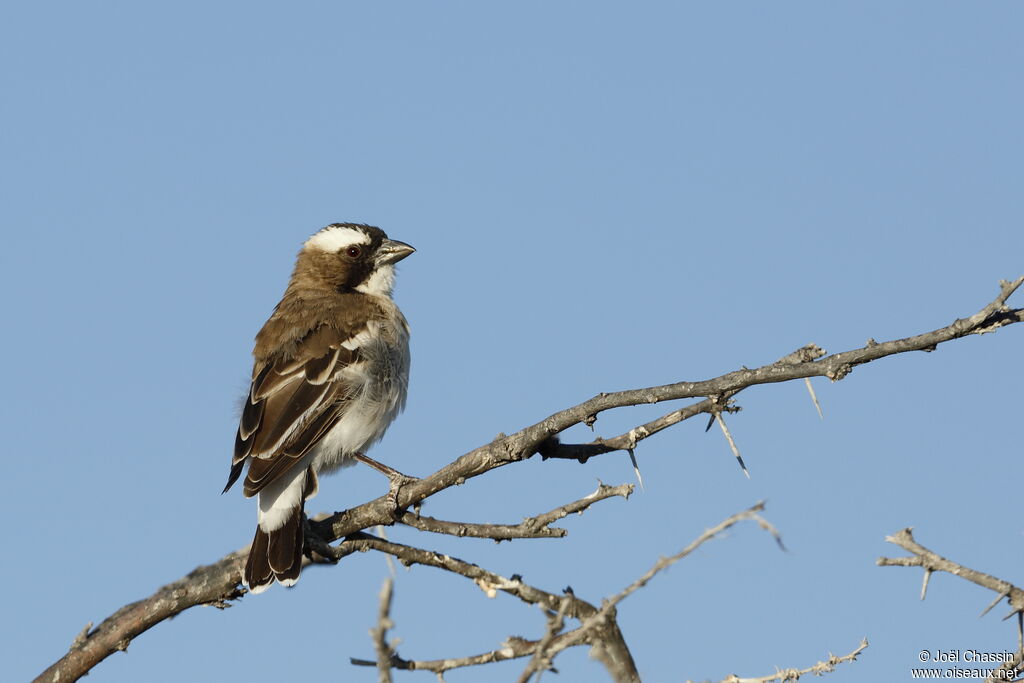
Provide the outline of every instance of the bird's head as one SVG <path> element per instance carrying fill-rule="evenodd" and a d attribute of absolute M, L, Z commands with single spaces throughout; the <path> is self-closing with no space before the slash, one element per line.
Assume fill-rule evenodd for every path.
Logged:
<path fill-rule="evenodd" d="M 413 253 L 416 249 L 400 241 L 389 239 L 383 230 L 373 226 L 349 223 L 337 223 L 326 226 L 308 239 L 299 254 L 296 266 L 295 278 L 320 287 L 326 286 L 339 291 L 355 291 L 382 296 L 390 296 L 394 283 L 394 264 Z"/>

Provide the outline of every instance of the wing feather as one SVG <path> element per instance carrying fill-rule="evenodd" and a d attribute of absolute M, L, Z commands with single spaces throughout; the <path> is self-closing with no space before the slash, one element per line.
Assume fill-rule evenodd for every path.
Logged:
<path fill-rule="evenodd" d="M 274 457 L 283 449 L 292 435 L 314 417 L 323 404 L 323 400 L 331 388 L 330 382 L 318 385 L 307 382 L 301 372 L 292 374 L 292 379 L 285 388 L 264 400 L 263 419 L 259 430 L 255 433 L 250 457 Z"/>
<path fill-rule="evenodd" d="M 326 382 L 331 378 L 338 360 L 343 349 L 339 346 L 333 349 L 333 353 L 328 353 L 323 356 L 307 361 L 303 366 L 303 372 L 307 382 L 315 385 L 319 385 Z"/>
<path fill-rule="evenodd" d="M 325 407 L 315 419 L 310 422 L 282 449 L 274 457 L 252 458 L 244 483 L 244 494 L 248 497 L 254 495 L 297 463 L 315 444 L 319 439 L 339 418 L 343 410 L 343 404 L 337 403 L 325 402 Z"/>
<path fill-rule="evenodd" d="M 244 496 L 253 496 L 297 464 L 336 423 L 342 415 L 352 392 L 345 368 L 359 361 L 359 349 L 353 346 L 352 339 L 356 334 L 345 335 L 323 324 L 298 342 L 293 354 L 257 364 L 248 396 L 241 415 L 228 487 L 239 477 L 245 461 L 249 461 L 249 469 L 244 482 Z"/>
<path fill-rule="evenodd" d="M 250 438 L 258 429 L 262 421 L 264 406 L 264 401 L 259 401 L 255 403 L 247 401 L 244 407 L 240 421 L 238 436 L 243 441 L 247 441 L 251 444 Z"/>

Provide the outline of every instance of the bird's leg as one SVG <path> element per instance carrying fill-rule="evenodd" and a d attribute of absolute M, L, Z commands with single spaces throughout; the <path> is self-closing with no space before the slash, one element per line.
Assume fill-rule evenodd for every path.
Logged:
<path fill-rule="evenodd" d="M 316 530 L 313 525 L 311 520 L 303 512 L 303 537 L 304 541 L 303 554 L 314 563 L 320 563 L 335 564 L 338 560 L 332 555 L 332 546 Z"/>
<path fill-rule="evenodd" d="M 399 510 L 398 505 L 398 496 L 402 486 L 419 481 L 419 479 L 406 475 L 390 467 L 371 458 L 360 452 L 356 452 L 353 456 L 354 459 L 369 466 L 385 475 L 389 481 L 389 490 L 387 498 L 392 508 L 393 513 L 397 520 Z"/>

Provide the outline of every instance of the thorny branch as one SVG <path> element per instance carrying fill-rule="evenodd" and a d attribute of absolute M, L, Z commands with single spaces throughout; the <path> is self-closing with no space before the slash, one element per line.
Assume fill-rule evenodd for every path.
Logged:
<path fill-rule="evenodd" d="M 408 509 L 439 492 L 497 468 L 528 458 L 539 451 L 544 457 L 572 457 L 582 460 L 597 454 L 635 447 L 639 441 L 697 414 L 714 414 L 728 408 L 728 399 L 749 386 L 822 376 L 838 382 L 857 366 L 906 351 L 933 351 L 939 344 L 974 334 L 981 334 L 1024 321 L 1024 309 L 1010 309 L 1005 303 L 1024 281 L 1023 276 L 1012 282 L 1002 282 L 999 295 L 977 313 L 927 333 L 880 343 L 870 340 L 864 347 L 827 356 L 817 345 L 809 344 L 777 362 L 756 369 L 743 368 L 712 379 L 664 385 L 598 395 L 582 403 L 556 413 L 509 436 L 502 435 L 460 457 L 429 476 L 402 487 L 397 496 L 398 509 Z M 222 609 L 245 593 L 240 584 L 246 549 L 231 553 L 156 591 L 153 595 L 123 607 L 74 642 L 68 652 L 34 679 L 40 683 L 77 681 L 107 656 L 126 649 L 133 639 L 157 624 L 195 606 L 208 604 Z M 592 424 L 598 414 L 615 408 L 699 397 L 701 401 L 674 411 L 615 438 L 600 440 L 580 446 L 559 445 L 553 437 L 575 424 Z M 394 523 L 394 500 L 385 495 L 311 525 L 319 536 L 328 543 L 370 527 Z"/>
<path fill-rule="evenodd" d="M 584 462 L 592 456 L 635 447 L 636 443 L 680 422 L 700 414 L 716 415 L 726 409 L 729 400 L 744 389 L 755 385 L 821 376 L 836 382 L 846 377 L 855 367 L 887 356 L 910 351 L 934 351 L 939 344 L 973 334 L 982 334 L 996 331 L 1000 327 L 1024 321 L 1024 309 L 1010 309 L 1005 305 L 1009 297 L 1024 281 L 1024 276 L 1011 282 L 1001 281 L 999 296 L 973 316 L 955 321 L 948 326 L 915 336 L 879 343 L 870 338 L 863 348 L 826 356 L 826 352 L 814 344 L 808 344 L 769 365 L 752 370 L 745 368 L 705 382 L 680 383 L 610 394 L 602 394 L 580 405 L 549 417 L 560 425 L 562 416 L 571 411 L 576 418 L 580 410 L 593 409 L 571 424 L 593 424 L 598 413 L 611 408 L 702 396 L 706 399 L 669 413 L 615 437 L 605 439 L 599 438 L 587 444 L 561 444 L 551 437 L 539 444 L 541 457 L 574 459 Z M 556 428 L 555 434 L 572 425 Z"/>
<path fill-rule="evenodd" d="M 378 683 L 392 683 L 390 660 L 394 654 L 393 646 L 387 640 L 387 632 L 393 625 L 390 616 L 390 612 L 393 595 L 393 581 L 392 577 L 386 577 L 380 595 L 379 609 L 377 626 L 369 631 L 374 644 L 377 657 L 375 664 L 378 670 Z"/>
<path fill-rule="evenodd" d="M 537 642 L 516 639 L 514 648 L 506 641 L 502 649 L 482 655 L 425 662 L 393 658 L 394 669 L 429 670 L 440 674 L 449 669 L 532 655 L 531 661 L 518 679 L 520 683 L 526 683 L 533 674 L 550 668 L 555 656 L 568 647 L 590 645 L 593 654 L 603 662 L 616 681 L 638 681 L 639 677 L 616 621 L 616 605 L 649 582 L 654 576 L 693 552 L 702 545 L 742 521 L 754 521 L 783 547 L 778 531 L 759 514 L 765 507 L 761 502 L 748 509 L 732 515 L 704 532 L 679 552 L 669 557 L 659 559 L 653 567 L 619 593 L 602 601 L 602 606 L 598 609 L 569 591 L 560 596 L 526 584 L 518 577 L 506 578 L 455 558 L 430 551 L 388 541 L 361 533 L 347 539 L 337 547 L 327 546 L 321 550 L 337 559 L 352 552 L 372 549 L 392 555 L 404 565 L 422 564 L 451 571 L 473 580 L 491 597 L 497 589 L 511 594 L 530 604 L 538 604 L 549 612 L 549 621 L 545 635 Z M 577 619 L 581 624 L 569 633 L 561 634 L 565 617 Z M 353 659 L 352 664 L 374 666 L 375 662 Z M 603 658 L 612 655 L 617 664 L 613 667 Z"/>
<path fill-rule="evenodd" d="M 497 541 L 519 538 L 541 538 L 564 537 L 568 532 L 561 528 L 552 528 L 550 525 L 573 513 L 582 512 L 595 503 L 616 496 L 628 498 L 634 487 L 625 484 L 614 487 L 600 484 L 597 490 L 583 498 L 537 516 L 528 518 L 516 525 L 478 524 L 437 520 L 407 511 L 398 519 L 400 523 L 422 530 L 462 537 L 488 538 Z"/>
<path fill-rule="evenodd" d="M 741 678 L 734 674 L 723 679 L 718 683 L 765 683 L 795 681 L 807 674 L 818 676 L 833 672 L 838 664 L 855 661 L 858 656 L 868 647 L 868 640 L 864 638 L 858 647 L 846 655 L 836 657 L 830 651 L 828 659 L 820 661 L 815 665 L 802 669 L 791 668 L 777 670 L 776 673 L 760 677 L 751 677 Z M 693 683 L 691 680 L 686 683 Z"/>
<path fill-rule="evenodd" d="M 558 613 L 548 613 L 547 626 L 544 635 L 535 647 L 533 656 L 527 666 L 517 679 L 517 683 L 527 683 L 536 671 L 538 683 L 544 670 L 554 670 L 549 651 L 553 641 L 562 631 L 565 626 L 566 611 L 570 603 L 569 597 L 564 595 Z"/>
<path fill-rule="evenodd" d="M 433 660 L 406 660 L 396 655 L 392 656 L 391 665 L 392 669 L 403 670 L 430 671 L 441 677 L 447 671 L 465 667 L 482 665 L 530 656 L 537 648 L 539 641 L 532 641 L 512 636 L 502 643 L 499 649 L 476 655 L 464 657 Z M 349 663 L 359 666 L 375 666 L 377 662 L 352 658 Z M 554 642 L 567 636 L 562 635 L 554 637 Z"/>
<path fill-rule="evenodd" d="M 358 531 L 337 546 L 322 545 L 315 550 L 336 561 L 352 553 L 373 550 L 391 555 L 407 567 L 417 564 L 446 570 L 470 579 L 489 597 L 493 597 L 500 591 L 513 596 L 528 604 L 537 605 L 551 611 L 560 611 L 564 600 L 568 601 L 564 614 L 572 618 L 580 619 L 598 613 L 596 607 L 568 592 L 561 596 L 543 590 L 526 583 L 519 576 L 505 577 L 473 564 L 448 555 L 389 541 Z M 471 657 L 420 662 L 393 658 L 394 668 L 417 670 L 428 670 L 440 673 L 452 668 L 533 655 L 536 644 L 520 639 L 510 639 L 501 649 L 491 653 Z M 635 666 L 621 633 L 613 617 L 600 635 L 605 650 L 595 649 L 594 653 L 606 667 L 632 672 L 632 676 L 619 678 L 618 680 L 637 680 Z M 366 664 L 366 660 L 353 660 L 354 664 Z M 369 662 L 369 666 L 375 666 L 377 662 Z"/>
<path fill-rule="evenodd" d="M 886 541 L 897 545 L 911 553 L 911 557 L 892 558 L 882 557 L 876 561 L 878 566 L 920 567 L 924 569 L 921 594 L 921 600 L 925 599 L 929 580 L 932 573 L 938 571 L 947 572 L 995 592 L 997 597 L 980 613 L 982 617 L 1005 598 L 1012 609 L 1004 618 L 1004 620 L 1016 615 L 1017 621 L 1018 651 L 1012 660 L 1004 663 L 986 679 L 986 683 L 1000 681 L 1015 680 L 1007 677 L 1007 673 L 1012 670 L 1020 671 L 1024 658 L 1024 590 L 996 577 L 969 568 L 941 556 L 916 542 L 913 537 L 911 528 L 905 528 L 893 535 L 886 537 Z"/>
<path fill-rule="evenodd" d="M 760 502 L 750 508 L 730 516 L 718 524 L 706 530 L 696 539 L 676 554 L 661 558 L 643 575 L 616 595 L 603 600 L 601 610 L 582 619 L 580 627 L 573 632 L 578 634 L 549 649 L 549 657 L 553 658 L 556 654 L 567 647 L 581 643 L 592 629 L 599 628 L 608 620 L 613 618 L 615 606 L 624 599 L 647 584 L 655 575 L 687 556 L 703 544 L 741 521 L 756 521 L 760 528 L 770 533 L 780 547 L 784 549 L 779 532 L 759 514 L 764 508 L 764 503 Z"/>

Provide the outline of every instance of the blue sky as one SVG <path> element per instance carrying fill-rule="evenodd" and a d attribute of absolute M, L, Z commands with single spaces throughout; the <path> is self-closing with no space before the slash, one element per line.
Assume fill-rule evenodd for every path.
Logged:
<path fill-rule="evenodd" d="M 473 447 L 600 392 L 702 378 L 771 361 L 810 341 L 834 351 L 929 330 L 976 311 L 997 294 L 997 280 L 1024 275 L 1021 4 L 1003 2 L 565 3 L 302 3 L 178 3 L 162 6 L 122 3 L 9 6 L 0 25 L 3 99 L 0 176 L 4 190 L 0 284 L 5 294 L 5 482 L 3 680 L 28 680 L 62 654 L 83 626 L 250 541 L 255 505 L 236 492 L 222 496 L 253 337 L 280 296 L 301 241 L 330 221 L 369 221 L 419 249 L 401 268 L 396 295 L 414 330 L 409 407 L 371 454 L 412 475 L 426 475 Z M 801 383 L 751 388 L 730 424 L 753 478 L 743 478 L 720 433 L 689 421 L 647 441 L 637 452 L 648 489 L 564 521 L 568 538 L 497 544 L 390 529 L 392 539 L 436 549 L 556 592 L 567 584 L 592 602 L 617 591 L 720 519 L 763 498 L 790 551 L 751 526 L 739 528 L 675 566 L 619 607 L 620 623 L 646 681 L 761 676 L 872 642 L 858 663 L 832 674 L 829 681 L 908 680 L 920 649 L 1012 650 L 1016 636 L 1002 606 L 978 620 L 991 594 L 947 575 L 935 576 L 922 604 L 919 571 L 874 566 L 877 556 L 902 554 L 883 537 L 912 524 L 919 541 L 950 558 L 1021 585 L 1020 442 L 1021 329 L 1012 328 L 858 368 L 840 384 L 816 383 L 826 420 L 819 420 Z M 348 657 L 369 657 L 377 594 L 388 569 L 379 555 L 357 555 L 332 568 L 309 569 L 296 588 L 246 598 L 227 611 L 195 608 L 145 634 L 92 673 L 102 681 L 253 680 L 376 680 L 373 670 L 351 670 Z M 426 660 L 495 649 L 508 635 L 542 635 L 543 614 L 504 595 L 490 601 L 467 581 L 421 567 L 398 573 L 393 616 L 402 656 Z M 431 499 L 424 512 L 441 518 L 513 523 L 633 476 L 625 454 L 609 454 L 586 464 L 528 460 Z M 309 512 L 343 510 L 386 491 L 380 475 L 356 469 L 325 480 Z M 657 405 L 601 416 L 597 433 L 611 436 L 670 409 Z M 559 657 L 560 681 L 601 680 L 601 668 L 578 649 Z M 449 674 L 448 681 L 512 680 L 524 663 Z"/>

